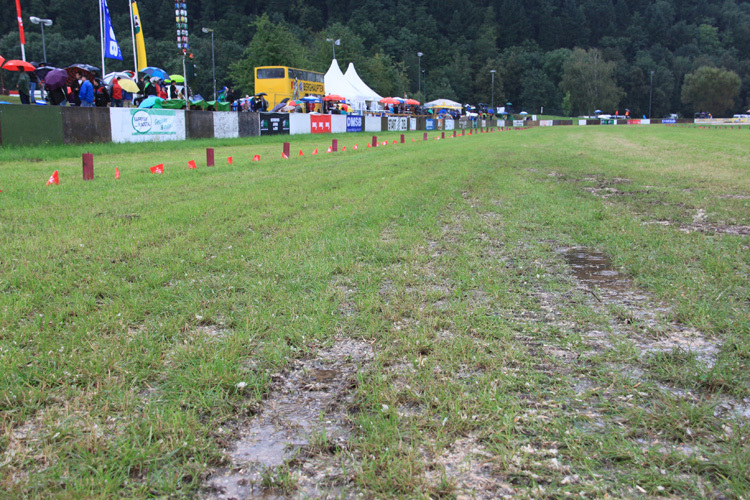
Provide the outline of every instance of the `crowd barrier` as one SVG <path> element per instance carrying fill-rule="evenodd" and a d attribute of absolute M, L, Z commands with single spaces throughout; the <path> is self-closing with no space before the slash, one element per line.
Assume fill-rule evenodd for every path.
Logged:
<path fill-rule="evenodd" d="M 100 142 L 139 142 L 181 140 L 189 138 L 233 138 L 280 134 L 341 133 L 349 132 L 464 131 L 490 128 L 583 125 L 641 125 L 654 123 L 671 124 L 693 123 L 692 119 L 640 119 L 620 120 L 610 119 L 532 120 L 470 119 L 463 117 L 458 120 L 426 117 L 359 115 L 325 115 L 294 113 L 243 113 L 220 111 L 196 111 L 132 108 L 94 108 L 39 106 L 0 105 L 0 145 L 78 144 Z"/>

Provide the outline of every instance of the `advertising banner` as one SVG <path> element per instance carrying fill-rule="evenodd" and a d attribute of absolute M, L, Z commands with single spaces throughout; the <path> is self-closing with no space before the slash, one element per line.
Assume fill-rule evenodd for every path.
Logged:
<path fill-rule="evenodd" d="M 184 111 L 178 110 L 139 108 L 110 108 L 110 119 L 113 142 L 138 142 L 172 140 L 184 140 L 186 136 Z"/>
<path fill-rule="evenodd" d="M 641 124 L 641 120 L 639 119 L 628 119 L 627 122 L 628 125 L 630 125 L 634 124 L 639 125 Z"/>
<path fill-rule="evenodd" d="M 381 117 L 379 116 L 365 115 L 365 131 L 370 132 L 377 132 L 381 131 Z"/>
<path fill-rule="evenodd" d="M 289 113 L 290 121 L 290 135 L 307 134 L 311 134 L 311 117 L 313 115 L 302 113 Z M 234 113 L 233 114 L 242 115 L 245 113 Z"/>
<path fill-rule="evenodd" d="M 417 119 L 415 118 L 410 118 L 409 121 L 409 130 L 417 130 Z"/>
<path fill-rule="evenodd" d="M 346 120 L 346 132 L 363 132 L 363 116 L 359 115 L 347 115 Z"/>
<path fill-rule="evenodd" d="M 213 112 L 214 138 L 235 138 L 239 137 L 239 121 L 238 117 L 239 113 L 223 112 Z"/>
<path fill-rule="evenodd" d="M 388 131 L 407 131 L 407 117 L 388 117 Z"/>
<path fill-rule="evenodd" d="M 311 133 L 331 133 L 331 115 L 310 115 L 311 125 Z"/>
<path fill-rule="evenodd" d="M 331 115 L 331 133 L 346 133 L 347 116 L 349 115 Z"/>
<path fill-rule="evenodd" d="M 662 119 L 661 122 L 663 124 L 676 124 L 676 119 L 671 118 L 669 119 Z"/>
<path fill-rule="evenodd" d="M 260 134 L 263 135 L 288 134 L 290 133 L 289 113 L 260 113 Z"/>
<path fill-rule="evenodd" d="M 585 119 L 579 119 L 578 121 L 578 125 L 580 126 L 584 126 L 587 125 L 587 120 Z"/>
<path fill-rule="evenodd" d="M 524 125 L 524 121 L 522 120 L 513 120 L 513 127 L 523 127 Z"/>
<path fill-rule="evenodd" d="M 435 130 L 435 120 L 433 119 L 427 119 L 426 122 L 426 130 L 431 131 L 431 130 Z"/>
<path fill-rule="evenodd" d="M 497 122 L 497 126 L 501 128 L 504 128 L 506 123 L 506 121 L 501 119 L 498 119 Z"/>
<path fill-rule="evenodd" d="M 455 124 L 454 125 L 454 120 L 450 119 L 446 119 L 444 123 L 445 129 L 446 130 L 454 130 Z"/>
<path fill-rule="evenodd" d="M 553 126 L 553 120 L 542 120 L 539 122 L 539 126 Z"/>
<path fill-rule="evenodd" d="M 617 125 L 617 120 L 613 119 L 601 119 L 600 122 L 601 125 Z"/>

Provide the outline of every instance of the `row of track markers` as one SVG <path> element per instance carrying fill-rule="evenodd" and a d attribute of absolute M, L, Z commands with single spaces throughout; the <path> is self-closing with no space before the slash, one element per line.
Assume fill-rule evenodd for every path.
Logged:
<path fill-rule="evenodd" d="M 93 161 L 93 154 L 85 153 L 82 155 L 83 171 L 83 180 L 94 180 Z M 530 127 L 521 127 L 513 128 L 509 127 L 495 128 L 477 129 L 476 134 L 495 132 L 503 132 L 525 130 Z M 214 148 L 206 148 L 206 167 L 215 167 Z M 372 136 L 372 141 L 367 144 L 367 148 L 374 148 L 389 145 L 388 141 L 379 142 L 376 136 Z M 59 171 L 55 170 L 48 180 L 46 185 L 60 185 Z M 165 172 L 164 163 L 150 167 L 150 174 L 161 174 Z M 464 129 L 460 135 L 455 130 L 448 138 L 462 137 L 468 135 L 474 135 L 474 129 L 468 129 L 469 133 Z M 283 146 L 282 159 L 290 159 L 290 142 L 285 142 Z M 332 139 L 332 145 L 327 148 L 327 153 L 333 153 L 338 152 L 338 139 Z M 188 163 L 188 169 L 198 169 L 197 163 L 191 159 Z M 120 179 L 121 175 L 119 167 L 115 167 L 115 180 Z M 261 154 L 255 154 L 251 161 L 261 162 Z M 440 136 L 433 137 L 434 140 L 446 139 L 445 132 L 441 132 Z M 227 160 L 228 165 L 233 165 L 233 157 L 229 156 Z M 428 133 L 424 132 L 422 141 L 428 141 Z M 405 135 L 401 134 L 400 142 L 405 144 Z M 315 148 L 311 154 L 318 155 L 318 148 Z M 358 150 L 358 144 L 354 144 L 352 150 Z M 396 145 L 399 141 L 394 139 L 391 144 Z M 299 156 L 304 156 L 303 150 L 299 150 Z M 345 145 L 340 152 L 346 152 Z M 421 142 L 412 138 L 412 142 Z"/>

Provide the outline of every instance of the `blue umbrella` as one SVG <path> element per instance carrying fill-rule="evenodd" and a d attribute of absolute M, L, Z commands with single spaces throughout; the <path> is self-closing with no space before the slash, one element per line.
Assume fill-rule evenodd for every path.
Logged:
<path fill-rule="evenodd" d="M 144 73 L 150 77 L 155 77 L 161 80 L 165 80 L 169 78 L 169 74 L 162 69 L 155 67 L 146 67 L 139 71 Z"/>
<path fill-rule="evenodd" d="M 140 103 L 139 108 L 144 108 L 161 107 L 160 103 L 165 100 L 156 96 L 149 96 Z"/>
<path fill-rule="evenodd" d="M 602 113 L 602 110 L 598 109 L 593 112 L 595 113 Z"/>
<path fill-rule="evenodd" d="M 320 97 L 312 96 L 306 96 L 299 99 L 300 101 L 309 102 L 321 102 L 321 98 Z"/>

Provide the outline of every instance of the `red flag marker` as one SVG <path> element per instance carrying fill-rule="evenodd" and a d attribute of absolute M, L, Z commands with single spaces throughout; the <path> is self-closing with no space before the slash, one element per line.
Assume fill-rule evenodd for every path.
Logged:
<path fill-rule="evenodd" d="M 48 186 L 52 184 L 59 185 L 59 171 L 57 170 L 53 172 L 53 173 L 48 180 L 46 184 Z"/>
<path fill-rule="evenodd" d="M 414 138 L 412 138 L 412 142 L 416 142 Z"/>
<path fill-rule="evenodd" d="M 346 147 L 344 146 L 343 145 L 342 152 L 346 151 Z"/>
<path fill-rule="evenodd" d="M 118 178 L 119 180 L 121 173 L 120 175 L 119 167 L 116 167 L 115 176 L 116 181 Z"/>
<path fill-rule="evenodd" d="M 356 143 L 353 148 L 355 150 L 359 149 L 358 148 L 358 146 Z"/>
<path fill-rule="evenodd" d="M 150 168 L 151 173 L 154 174 L 163 174 L 164 169 L 164 165 L 163 164 L 159 164 Z"/>
<path fill-rule="evenodd" d="M 382 145 L 384 146 L 387 145 L 387 141 L 383 141 Z"/>
<path fill-rule="evenodd" d="M 304 156 L 303 152 L 301 149 L 299 152 L 299 156 Z"/>
<path fill-rule="evenodd" d="M 190 169 L 197 169 L 197 166 L 194 160 L 190 160 L 188 163 L 189 170 Z"/>
<path fill-rule="evenodd" d="M 327 153 L 331 153 L 332 152 L 332 148 L 329 146 L 327 150 Z"/>
<path fill-rule="evenodd" d="M 370 148 L 372 147 L 372 144 L 368 143 L 367 147 Z"/>
<path fill-rule="evenodd" d="M 396 144 L 398 142 L 395 140 L 393 140 L 393 144 Z"/>
<path fill-rule="evenodd" d="M 282 158 L 284 159 L 288 159 L 289 157 L 285 154 L 287 153 L 282 153 Z"/>
<path fill-rule="evenodd" d="M 233 157 L 231 156 L 227 158 L 227 161 L 229 165 L 232 165 L 233 163 Z"/>
<path fill-rule="evenodd" d="M 257 162 L 261 161 L 261 156 L 259 154 L 255 154 L 252 160 L 253 161 L 259 161 Z"/>
<path fill-rule="evenodd" d="M 315 155 L 319 154 L 318 153 L 318 148 L 315 148 L 315 149 L 312 154 Z"/>

